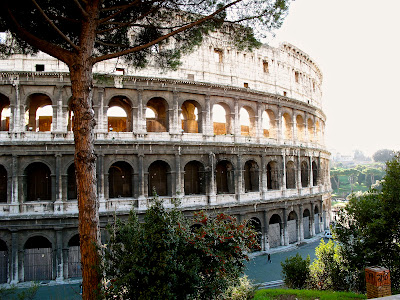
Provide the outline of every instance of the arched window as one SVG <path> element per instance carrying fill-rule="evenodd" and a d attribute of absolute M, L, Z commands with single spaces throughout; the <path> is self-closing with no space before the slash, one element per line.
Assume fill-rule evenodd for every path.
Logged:
<path fill-rule="evenodd" d="M 9 264 L 8 253 L 8 248 L 6 244 L 3 240 L 0 239 L 0 283 L 7 283 L 8 279 L 8 268 Z"/>
<path fill-rule="evenodd" d="M 268 109 L 269 110 L 265 110 L 262 115 L 262 123 L 263 133 L 264 137 L 271 138 L 276 138 L 276 128 L 275 115 L 273 111 Z"/>
<path fill-rule="evenodd" d="M 82 276 L 81 265 L 80 241 L 79 235 L 80 234 L 76 234 L 69 240 L 68 245 L 68 278 L 73 278 L 80 277 Z"/>
<path fill-rule="evenodd" d="M 308 163 L 305 161 L 304 160 L 301 164 L 301 181 L 302 187 L 308 187 L 309 183 L 309 170 Z"/>
<path fill-rule="evenodd" d="M 300 141 L 304 141 L 305 139 L 305 127 L 303 117 L 301 115 L 297 115 L 296 120 L 297 135 L 297 139 Z"/>
<path fill-rule="evenodd" d="M 154 192 L 159 196 L 171 196 L 171 184 L 170 171 L 170 167 L 165 161 L 157 160 L 150 165 L 148 170 L 149 174 L 148 183 L 148 196 L 152 196 Z"/>
<path fill-rule="evenodd" d="M 187 100 L 182 104 L 181 109 L 182 112 L 181 117 L 182 128 L 183 132 L 188 133 L 197 133 L 201 132 L 201 118 L 198 116 L 201 116 L 201 108 L 198 102 L 197 102 L 193 100 Z"/>
<path fill-rule="evenodd" d="M 254 136 L 254 113 L 252 109 L 248 107 L 242 107 L 239 112 L 240 116 L 241 135 L 246 136 Z"/>
<path fill-rule="evenodd" d="M 282 138 L 287 140 L 291 140 L 292 138 L 292 126 L 291 117 L 288 113 L 284 113 L 282 116 Z"/>
<path fill-rule="evenodd" d="M 4 166 L 0 165 L 0 203 L 3 202 L 7 202 L 7 185 L 8 178 L 6 168 L 5 170 Z"/>
<path fill-rule="evenodd" d="M 259 191 L 259 179 L 258 166 L 256 162 L 252 160 L 246 162 L 244 168 L 244 174 L 245 192 L 255 192 Z"/>
<path fill-rule="evenodd" d="M 296 176 L 295 165 L 293 161 L 289 161 L 286 165 L 286 188 L 288 189 L 292 189 L 296 188 Z"/>
<path fill-rule="evenodd" d="M 230 132 L 230 122 L 229 111 L 230 113 L 229 107 L 225 104 L 219 103 L 221 104 L 214 104 L 212 110 L 213 122 L 214 134 L 216 135 L 220 135 L 229 134 Z"/>
<path fill-rule="evenodd" d="M 0 127 L 0 131 L 7 131 L 9 130 L 10 116 L 10 102 L 8 98 L 2 94 L 0 94 L 0 121 L 1 119 Z"/>
<path fill-rule="evenodd" d="M 317 186 L 318 184 L 318 168 L 316 163 L 314 162 L 312 162 L 312 166 L 313 178 L 313 186 Z"/>
<path fill-rule="evenodd" d="M 24 247 L 24 280 L 28 281 L 53 280 L 53 262 L 52 245 L 49 240 L 44 237 L 40 236 L 36 236 L 28 239 Z"/>
<path fill-rule="evenodd" d="M 168 132 L 169 128 L 168 123 L 168 104 L 166 100 L 159 97 L 150 99 L 147 103 L 146 114 L 146 124 L 147 132 Z"/>
<path fill-rule="evenodd" d="M 289 237 L 289 244 L 291 244 L 297 242 L 298 238 L 297 229 L 297 215 L 295 211 L 291 211 L 288 216 L 287 225 L 288 230 L 287 230 Z"/>
<path fill-rule="evenodd" d="M 133 196 L 132 181 L 132 176 L 133 170 L 130 164 L 123 162 L 116 162 L 110 167 L 109 172 L 108 178 L 109 182 L 109 198 L 131 197 Z"/>
<path fill-rule="evenodd" d="M 234 183 L 233 169 L 232 165 L 229 161 L 225 160 L 221 160 L 223 161 L 218 162 L 216 166 L 216 179 L 217 193 L 220 194 L 234 193 Z"/>
<path fill-rule="evenodd" d="M 196 161 L 190 161 L 185 165 L 184 172 L 184 189 L 185 195 L 196 194 L 205 194 L 205 177 L 204 168 L 202 164 L 200 162 Z"/>
<path fill-rule="evenodd" d="M 75 166 L 73 162 L 69 167 L 67 171 L 67 199 L 69 200 L 73 199 L 77 199 L 77 186 L 76 181 Z"/>
<path fill-rule="evenodd" d="M 52 117 L 53 113 L 52 102 L 48 96 L 43 94 L 37 93 L 38 94 L 33 94 L 28 97 L 27 106 L 27 110 L 25 116 L 26 130 L 31 131 L 52 131 Z"/>
<path fill-rule="evenodd" d="M 274 248 L 280 246 L 281 244 L 281 222 L 282 224 L 281 217 L 277 214 L 273 214 L 270 219 L 269 222 L 269 228 L 268 232 L 269 238 L 269 244 L 270 248 Z"/>
<path fill-rule="evenodd" d="M 125 97 L 121 96 L 116 96 L 111 99 L 109 103 L 109 107 L 107 111 L 108 125 L 108 131 L 117 132 L 123 132 L 132 131 L 132 105 L 130 100 Z"/>
<path fill-rule="evenodd" d="M 277 162 L 273 161 L 272 161 L 267 164 L 267 189 L 270 190 L 275 190 L 279 189 L 279 175 L 278 166 Z"/>
<path fill-rule="evenodd" d="M 30 164 L 26 169 L 25 172 L 27 184 L 26 185 L 26 201 L 47 200 L 51 200 L 51 174 L 50 169 L 43 163 L 38 162 Z"/>

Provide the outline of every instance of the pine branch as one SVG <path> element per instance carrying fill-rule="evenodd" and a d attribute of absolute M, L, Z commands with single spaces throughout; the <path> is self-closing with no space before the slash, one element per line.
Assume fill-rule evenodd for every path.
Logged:
<path fill-rule="evenodd" d="M 228 8 L 242 1 L 243 0 L 236 0 L 224 6 L 217 10 L 213 13 L 189 24 L 181 27 L 150 42 L 146 44 L 134 47 L 118 52 L 104 55 L 94 58 L 94 64 L 98 62 L 114 58 L 132 53 L 137 52 L 150 47 L 170 37 L 191 28 L 201 24 L 213 18 L 218 14 Z"/>
<path fill-rule="evenodd" d="M 32 0 L 32 1 L 42 15 L 54 30 L 68 43 L 77 51 L 79 51 L 79 47 L 76 45 L 66 36 L 62 32 L 50 19 L 47 15 L 38 4 L 35 0 Z"/>
<path fill-rule="evenodd" d="M 85 9 L 82 7 L 79 1 L 80 0 L 73 0 L 74 2 L 77 6 L 84 18 L 87 19 L 89 16 Z"/>
<path fill-rule="evenodd" d="M 129 8 L 137 4 L 141 0 L 135 0 L 129 4 L 121 7 L 118 11 L 111 15 L 98 21 L 98 24 L 101 24 L 108 21 L 109 20 L 115 17 L 123 12 Z"/>

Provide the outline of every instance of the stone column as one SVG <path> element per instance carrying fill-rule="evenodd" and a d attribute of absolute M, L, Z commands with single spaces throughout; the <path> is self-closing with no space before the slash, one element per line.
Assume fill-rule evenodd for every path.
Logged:
<path fill-rule="evenodd" d="M 138 105 L 137 114 L 137 119 L 136 130 L 137 134 L 141 135 L 145 134 L 147 130 L 146 125 L 146 116 L 145 114 L 146 110 L 146 106 L 143 102 L 143 89 L 138 89 L 137 92 L 137 101 Z"/>
<path fill-rule="evenodd" d="M 62 180 L 61 167 L 61 163 L 62 155 L 60 154 L 55 154 L 55 158 L 56 162 L 55 171 L 56 172 L 55 177 L 55 195 L 54 212 L 57 213 L 62 213 L 63 211 L 63 189 Z"/>
<path fill-rule="evenodd" d="M 13 80 L 13 85 L 15 89 L 15 101 L 13 107 L 13 111 L 10 111 L 12 120 L 10 120 L 10 131 L 14 132 L 18 132 L 25 131 L 25 127 L 23 126 L 26 125 L 21 123 L 24 122 L 24 118 L 21 119 L 21 114 L 24 114 L 24 111 L 21 112 L 21 108 L 25 107 L 21 104 L 20 93 L 20 91 L 19 80 Z"/>
<path fill-rule="evenodd" d="M 282 180 L 281 188 L 284 192 L 286 189 L 286 155 L 285 150 L 282 150 L 282 173 L 281 171 L 282 176 Z"/>
<path fill-rule="evenodd" d="M 239 100 L 240 99 L 236 98 L 234 100 L 234 111 L 233 115 L 231 112 L 231 115 L 234 121 L 233 127 L 233 131 L 230 132 L 234 134 L 234 135 L 238 137 L 241 136 L 241 130 L 240 117 L 239 104 Z"/>
<path fill-rule="evenodd" d="M 62 245 L 63 241 L 63 237 L 62 228 L 55 228 L 56 232 L 56 256 L 56 281 L 61 281 L 64 279 L 63 260 L 62 249 L 63 249 Z"/>
<path fill-rule="evenodd" d="M 207 136 L 213 136 L 214 132 L 213 128 L 212 115 L 212 110 L 210 100 L 210 95 L 205 95 L 205 105 L 204 110 L 202 114 L 203 122 L 202 121 L 203 127 L 203 134 Z"/>
<path fill-rule="evenodd" d="M 296 118 L 295 113 L 293 110 L 292 115 L 292 141 L 297 141 L 298 139 L 297 121 Z"/>
<path fill-rule="evenodd" d="M 313 186 L 313 170 L 312 166 L 313 158 L 312 154 L 310 154 L 309 159 L 309 184 L 308 186 L 312 188 Z"/>
<path fill-rule="evenodd" d="M 299 195 L 302 188 L 301 175 L 301 160 L 300 151 L 297 151 L 297 164 L 295 164 L 295 165 L 297 169 L 297 173 L 296 171 L 297 176 L 296 181 L 296 185 L 299 191 Z"/>
<path fill-rule="evenodd" d="M 262 110 L 261 105 L 258 101 L 257 103 L 257 110 L 255 113 L 254 121 L 255 123 L 255 135 L 257 139 L 259 139 L 263 137 L 263 131 L 262 120 L 263 122 L 262 115 Z"/>
<path fill-rule="evenodd" d="M 283 139 L 282 138 L 282 115 L 281 106 L 278 106 L 278 112 L 277 119 L 275 121 L 277 127 L 276 134 L 277 134 L 276 139 L 277 137 L 278 144 L 281 144 Z"/>
<path fill-rule="evenodd" d="M 209 155 L 209 183 L 208 200 L 208 204 L 214 203 L 216 200 L 216 188 L 215 175 L 216 161 L 215 154 L 212 152 L 210 152 Z"/>
<path fill-rule="evenodd" d="M 169 130 L 170 134 L 179 134 L 181 133 L 179 129 L 180 127 L 178 126 L 179 114 L 179 92 L 175 91 L 173 93 L 173 104 L 172 109 L 168 109 L 169 113 Z"/>
<path fill-rule="evenodd" d="M 304 233 L 303 216 L 303 205 L 301 204 L 299 204 L 299 208 L 298 225 L 298 238 L 300 242 L 304 240 Z"/>
<path fill-rule="evenodd" d="M 138 189 L 138 200 L 142 200 L 146 198 L 145 196 L 144 181 L 144 168 L 143 163 L 144 155 L 143 153 L 139 153 L 138 156 L 138 178 L 139 182 Z"/>
<path fill-rule="evenodd" d="M 19 167 L 18 160 L 18 156 L 16 155 L 12 155 L 12 161 L 11 170 L 12 174 L 11 175 L 12 177 L 11 182 L 12 180 L 11 191 L 11 198 L 10 213 L 14 214 L 18 214 L 20 212 L 19 201 L 19 180 L 18 171 Z"/>
<path fill-rule="evenodd" d="M 109 184 L 105 182 L 104 159 L 105 155 L 103 153 L 99 153 L 97 158 L 98 178 L 98 184 L 97 188 L 99 200 L 104 202 L 105 198 L 105 186 Z"/>
<path fill-rule="evenodd" d="M 98 104 L 94 106 L 95 115 L 97 115 L 97 131 L 103 133 L 108 132 L 108 128 L 107 111 L 108 105 L 104 105 L 104 92 L 105 92 L 104 88 L 99 88 L 97 89 L 98 95 Z"/>
<path fill-rule="evenodd" d="M 289 235 L 288 231 L 287 216 L 287 208 L 283 208 L 283 217 L 284 233 L 284 245 L 287 246 L 289 245 Z"/>
<path fill-rule="evenodd" d="M 285 227 L 284 222 L 280 222 L 280 245 L 283 246 L 285 245 Z"/>
<path fill-rule="evenodd" d="M 242 163 L 241 159 L 242 157 L 239 153 L 237 156 L 237 163 L 235 173 L 236 174 L 235 179 L 236 183 L 235 184 L 235 192 L 237 201 L 240 201 L 241 195 L 243 192 L 243 183 L 244 185 L 243 176 Z"/>
<path fill-rule="evenodd" d="M 11 265 L 9 279 L 10 277 L 10 284 L 15 284 L 19 282 L 19 248 L 18 231 L 11 230 L 11 235 L 11 250 L 10 248 L 11 256 L 10 263 Z"/>
<path fill-rule="evenodd" d="M 308 114 L 309 113 L 305 112 L 305 122 L 304 127 L 305 133 L 304 138 L 306 143 L 308 144 L 310 141 L 309 131 L 308 126 Z"/>
<path fill-rule="evenodd" d="M 264 231 L 264 250 L 267 251 L 270 249 L 269 242 L 269 221 L 267 215 L 267 210 L 264 210 L 263 213 Z"/>
<path fill-rule="evenodd" d="M 267 171 L 265 166 L 266 162 L 266 155 L 262 154 L 264 155 L 261 155 L 261 176 L 259 176 L 261 179 L 261 198 L 264 200 L 266 200 L 267 190 L 267 179 L 268 181 L 267 175 Z"/>
<path fill-rule="evenodd" d="M 178 152 L 178 153 L 175 154 L 175 172 L 176 176 L 175 186 L 176 184 L 175 195 L 177 197 L 182 197 L 184 191 L 182 187 L 182 176 L 181 163 L 181 159 L 180 146 Z"/>

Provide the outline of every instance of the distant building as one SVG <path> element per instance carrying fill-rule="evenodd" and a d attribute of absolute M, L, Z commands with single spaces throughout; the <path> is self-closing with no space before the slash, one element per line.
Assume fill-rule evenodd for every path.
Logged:
<path fill-rule="evenodd" d="M 172 198 L 180 198 L 184 212 L 188 215 L 200 209 L 224 211 L 236 216 L 239 220 L 248 219 L 258 232 L 263 250 L 307 239 L 326 228 L 330 221 L 329 153 L 324 146 L 325 115 L 321 108 L 321 91 L 322 75 L 317 65 L 307 54 L 287 43 L 275 48 L 264 46 L 252 53 L 238 51 L 217 39 L 209 38 L 198 50 L 184 58 L 182 66 L 176 71 L 164 71 L 151 67 L 137 71 L 117 60 L 100 63 L 94 68 L 94 107 L 97 123 L 95 130 L 97 163 L 98 193 L 101 227 L 112 221 L 114 213 L 123 218 L 132 207 L 140 214 L 146 210 L 154 189 L 168 207 Z M 77 196 L 74 165 L 73 116 L 69 104 L 71 94 L 68 70 L 63 63 L 43 54 L 34 57 L 18 55 L 0 62 L 0 108 L 1 116 L 0 151 L 0 282 L 59 280 L 80 276 Z"/>

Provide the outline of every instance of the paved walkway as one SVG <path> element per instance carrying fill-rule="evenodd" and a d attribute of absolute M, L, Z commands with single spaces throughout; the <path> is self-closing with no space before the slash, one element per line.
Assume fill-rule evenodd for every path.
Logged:
<path fill-rule="evenodd" d="M 255 283 L 264 283 L 273 281 L 282 280 L 281 267 L 281 263 L 288 257 L 296 255 L 297 252 L 305 259 L 309 254 L 312 262 L 315 257 L 315 249 L 319 244 L 323 234 L 319 234 L 311 239 L 306 240 L 301 245 L 292 245 L 274 248 L 269 251 L 271 254 L 271 263 L 268 263 L 267 258 L 267 252 L 260 252 L 253 256 L 253 257 L 250 261 L 246 263 L 246 267 L 245 274 Z"/>

